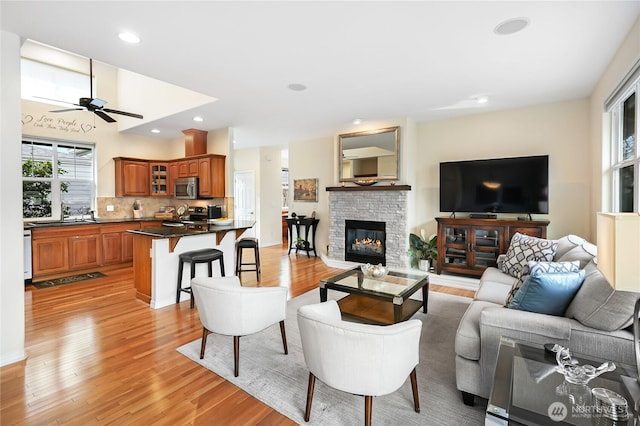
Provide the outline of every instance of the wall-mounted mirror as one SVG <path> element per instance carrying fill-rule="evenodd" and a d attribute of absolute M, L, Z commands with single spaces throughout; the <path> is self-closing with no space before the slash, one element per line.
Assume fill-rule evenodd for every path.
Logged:
<path fill-rule="evenodd" d="M 339 182 L 374 183 L 381 180 L 398 180 L 399 136 L 399 126 L 339 135 L 339 167 L 340 173 Z"/>

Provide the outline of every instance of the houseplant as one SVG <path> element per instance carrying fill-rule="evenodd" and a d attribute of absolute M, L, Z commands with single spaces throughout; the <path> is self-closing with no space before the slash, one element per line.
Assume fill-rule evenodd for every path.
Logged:
<path fill-rule="evenodd" d="M 422 270 L 429 271 L 431 266 L 437 257 L 437 235 L 433 235 L 427 240 L 416 234 L 410 232 L 409 241 L 409 247 L 408 254 L 411 261 L 411 267 L 417 267 Z"/>

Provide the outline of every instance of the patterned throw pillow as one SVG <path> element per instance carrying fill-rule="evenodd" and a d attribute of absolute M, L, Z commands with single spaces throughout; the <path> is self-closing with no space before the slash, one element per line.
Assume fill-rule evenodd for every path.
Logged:
<path fill-rule="evenodd" d="M 516 232 L 512 238 L 503 263 L 502 264 L 501 271 L 516 278 L 521 278 L 523 268 L 527 265 L 529 261 L 541 261 L 552 262 L 557 246 L 557 241 L 528 236 L 520 233 Z"/>
<path fill-rule="evenodd" d="M 506 307 L 512 302 L 515 295 L 521 287 L 523 283 L 529 275 L 533 275 L 537 273 L 559 273 L 578 272 L 580 269 L 580 261 L 557 262 L 548 262 L 528 261 L 527 266 L 522 269 L 520 278 L 515 282 L 512 287 L 505 303 Z"/>

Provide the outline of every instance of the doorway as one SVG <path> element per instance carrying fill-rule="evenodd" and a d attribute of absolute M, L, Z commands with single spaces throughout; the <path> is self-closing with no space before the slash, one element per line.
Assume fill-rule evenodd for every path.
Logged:
<path fill-rule="evenodd" d="M 255 178 L 255 171 L 251 170 L 239 171 L 234 172 L 234 219 L 239 220 L 256 221 Z M 257 230 L 259 225 L 257 222 L 255 227 L 251 228 L 246 231 L 247 236 L 255 237 L 259 234 Z"/>

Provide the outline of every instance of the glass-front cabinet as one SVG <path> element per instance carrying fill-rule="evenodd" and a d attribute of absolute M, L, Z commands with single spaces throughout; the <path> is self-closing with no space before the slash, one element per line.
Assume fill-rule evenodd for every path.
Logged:
<path fill-rule="evenodd" d="M 165 196 L 169 195 L 169 182 L 168 163 L 150 163 L 151 185 L 150 187 L 152 196 Z"/>
<path fill-rule="evenodd" d="M 540 238 L 546 238 L 546 228 L 549 223 L 548 221 L 533 221 L 502 219 L 441 218 L 436 218 L 438 225 L 438 252 L 437 273 L 447 272 L 467 275 L 480 276 L 487 267 L 496 267 L 499 255 L 506 253 L 512 236 L 517 232 Z"/>
<path fill-rule="evenodd" d="M 443 226 L 442 230 L 443 236 L 438 239 L 443 241 L 443 247 L 444 253 L 443 262 L 447 267 L 464 269 L 465 274 L 474 269 L 483 270 L 488 267 L 497 265 L 497 258 L 500 253 L 500 235 L 501 231 L 499 227 L 485 226 L 454 226 Z"/>

